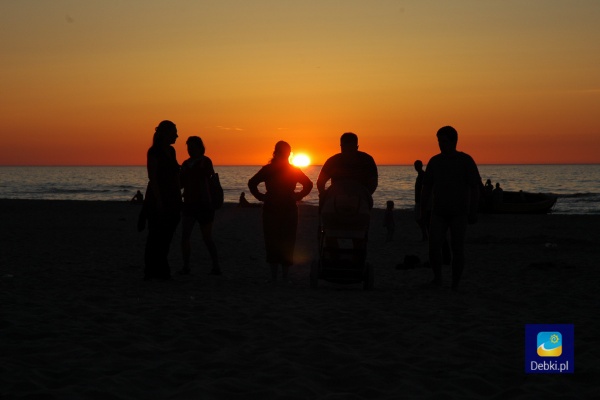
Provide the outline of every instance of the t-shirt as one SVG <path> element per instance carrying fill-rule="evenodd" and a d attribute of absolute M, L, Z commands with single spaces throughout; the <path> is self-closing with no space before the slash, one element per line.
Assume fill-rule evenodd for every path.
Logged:
<path fill-rule="evenodd" d="M 181 169 L 180 178 L 183 189 L 183 194 L 184 202 L 205 205 L 210 205 L 210 196 L 208 184 L 208 179 L 214 172 L 212 161 L 206 155 L 198 158 L 190 158 L 183 162 Z"/>
<path fill-rule="evenodd" d="M 432 212 L 437 215 L 464 215 L 468 213 L 470 206 L 470 198 L 471 190 L 479 190 L 479 186 L 481 182 L 480 175 L 476 164 L 472 157 L 463 152 L 456 152 L 451 154 L 445 154 L 441 153 L 431 158 L 427 164 L 423 184 L 432 188 Z"/>
<path fill-rule="evenodd" d="M 322 168 L 317 181 L 318 188 L 322 189 L 330 178 L 333 186 L 337 180 L 353 180 L 359 182 L 368 190 L 370 194 L 374 193 L 378 185 L 378 171 L 374 159 L 367 153 L 357 151 L 348 153 L 339 153 L 329 158 L 325 163 Z"/>
<path fill-rule="evenodd" d="M 264 166 L 249 180 L 248 185 L 251 192 L 256 198 L 264 202 L 266 208 L 291 207 L 295 207 L 297 198 L 301 198 L 307 195 L 312 189 L 313 185 L 309 178 L 298 168 L 286 163 L 272 163 Z M 260 194 L 257 187 L 261 182 L 265 182 L 266 194 Z M 295 193 L 297 182 L 303 186 L 302 191 Z"/>

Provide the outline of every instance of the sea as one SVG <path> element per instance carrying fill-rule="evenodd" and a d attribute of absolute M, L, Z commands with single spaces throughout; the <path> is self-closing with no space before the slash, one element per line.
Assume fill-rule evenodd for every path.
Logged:
<path fill-rule="evenodd" d="M 144 194 L 147 182 L 146 166 L 0 166 L 0 198 L 11 199 L 81 200 L 90 201 L 129 201 L 139 189 Z M 479 169 L 483 181 L 490 179 L 494 185 L 498 182 L 504 190 L 540 193 L 552 193 L 558 195 L 558 200 L 552 212 L 558 214 L 600 214 L 600 163 L 591 165 L 480 165 Z M 390 200 L 394 201 L 396 209 L 412 209 L 414 205 L 414 187 L 416 172 L 412 166 L 396 165 L 379 166 L 379 186 L 374 195 L 374 208 L 385 208 L 386 201 Z M 260 166 L 215 166 L 225 193 L 225 202 L 237 203 L 241 192 L 245 192 L 248 200 L 258 202 L 248 193 L 247 180 L 259 170 Z M 309 166 L 302 169 L 315 184 L 321 166 Z M 315 205 L 319 202 L 316 187 L 302 202 Z"/>

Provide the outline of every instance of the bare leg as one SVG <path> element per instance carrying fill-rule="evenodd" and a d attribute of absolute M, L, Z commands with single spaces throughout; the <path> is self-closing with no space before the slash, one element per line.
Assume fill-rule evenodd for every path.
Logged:
<path fill-rule="evenodd" d="M 217 275 L 221 274 L 218 257 L 217 249 L 215 244 L 212 238 L 212 223 L 208 223 L 200 226 L 201 231 L 203 240 L 209 252 L 212 262 L 212 267 L 211 274 Z"/>
<path fill-rule="evenodd" d="M 196 220 L 192 217 L 184 215 L 182 223 L 182 235 L 181 246 L 183 262 L 183 268 L 179 273 L 186 274 L 190 274 L 190 266 L 191 244 L 190 240 L 193 229 Z"/>

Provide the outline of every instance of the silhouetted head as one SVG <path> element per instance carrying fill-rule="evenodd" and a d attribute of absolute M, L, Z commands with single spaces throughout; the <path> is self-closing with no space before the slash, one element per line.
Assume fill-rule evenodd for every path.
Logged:
<path fill-rule="evenodd" d="M 386 207 L 389 209 L 393 209 L 394 207 L 394 202 L 392 201 L 387 201 L 386 203 Z"/>
<path fill-rule="evenodd" d="M 458 137 L 457 131 L 453 127 L 449 126 L 445 126 L 438 130 L 436 135 L 438 139 L 438 142 L 441 152 L 444 153 L 452 152 L 456 150 L 456 148 Z"/>
<path fill-rule="evenodd" d="M 340 138 L 340 144 L 342 153 L 345 153 L 354 152 L 358 150 L 358 139 L 357 135 L 351 132 L 345 132 Z"/>
<path fill-rule="evenodd" d="M 289 162 L 289 158 L 291 153 L 291 147 L 287 142 L 283 141 L 278 141 L 275 146 L 272 159 L 271 162 Z"/>
<path fill-rule="evenodd" d="M 167 146 L 175 143 L 178 136 L 176 126 L 173 122 L 168 120 L 164 120 L 155 128 L 155 132 L 153 138 L 153 146 Z"/>
<path fill-rule="evenodd" d="M 423 165 L 422 161 L 421 160 L 417 160 L 414 162 L 414 166 L 415 170 L 419 172 L 422 171 Z"/>
<path fill-rule="evenodd" d="M 187 140 L 186 142 L 188 151 L 188 154 L 192 157 L 200 157 L 204 155 L 206 150 L 202 140 L 200 137 L 196 136 L 190 136 Z"/>

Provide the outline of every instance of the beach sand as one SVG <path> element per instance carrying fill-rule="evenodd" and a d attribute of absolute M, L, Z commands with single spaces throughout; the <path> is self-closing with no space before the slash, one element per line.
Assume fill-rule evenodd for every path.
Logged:
<path fill-rule="evenodd" d="M 426 244 L 422 241 L 411 211 L 396 211 L 396 232 L 393 242 L 386 243 L 382 209 L 373 211 L 367 260 L 375 267 L 375 291 L 364 291 L 361 284 L 343 286 L 322 282 L 317 290 L 310 290 L 308 271 L 316 252 L 317 210 L 313 207 L 301 205 L 296 260 L 289 285 L 266 284 L 269 274 L 262 241 L 260 208 L 242 209 L 228 203 L 218 212 L 213 230 L 225 275 L 209 277 L 210 261 L 197 229 L 193 235 L 192 276 L 178 276 L 171 282 L 142 282 L 143 254 L 146 232 L 135 231 L 139 206 L 116 202 L 0 200 L 0 399 L 264 399 L 533 398 L 591 398 L 600 394 L 599 308 L 600 216 L 528 215 L 483 215 L 468 231 L 467 266 L 459 292 L 423 288 L 432 276 L 427 268 L 398 270 L 394 267 L 409 253 L 426 260 Z M 524 374 L 525 324 L 570 323 L 575 325 L 575 374 Z M 171 266 L 174 273 L 181 267 L 178 230 L 171 249 Z M 446 286 L 449 282 L 450 267 L 444 267 Z"/>

